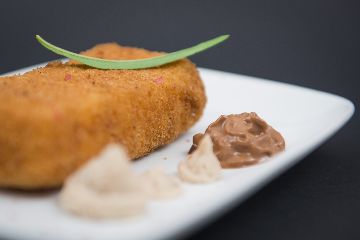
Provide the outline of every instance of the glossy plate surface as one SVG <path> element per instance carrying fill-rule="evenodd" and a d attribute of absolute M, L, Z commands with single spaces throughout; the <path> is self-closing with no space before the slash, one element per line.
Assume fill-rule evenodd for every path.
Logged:
<path fill-rule="evenodd" d="M 164 166 L 168 173 L 176 174 L 177 165 L 180 160 L 184 159 L 192 141 L 192 137 L 195 133 L 203 132 L 210 123 L 217 119 L 219 115 L 254 111 L 271 125 L 282 133 L 286 141 L 286 151 L 255 166 L 232 170 L 224 170 L 221 180 L 212 184 L 200 185 L 183 184 L 184 191 L 182 196 L 174 200 L 151 202 L 144 215 L 130 219 L 106 221 L 94 221 L 80 218 L 69 215 L 57 207 L 57 192 L 43 193 L 23 193 L 0 190 L 0 236 L 9 239 L 162 239 L 170 239 L 184 235 L 196 228 L 200 227 L 242 201 L 277 176 L 299 161 L 341 128 L 354 112 L 354 105 L 349 101 L 341 97 L 322 92 L 286 84 L 279 83 L 241 75 L 200 68 L 200 72 L 206 86 L 208 101 L 204 115 L 195 126 L 173 143 L 134 163 L 135 170 L 140 172 L 156 165 Z M 11 73 L 21 73 L 36 67 L 32 66 Z"/>

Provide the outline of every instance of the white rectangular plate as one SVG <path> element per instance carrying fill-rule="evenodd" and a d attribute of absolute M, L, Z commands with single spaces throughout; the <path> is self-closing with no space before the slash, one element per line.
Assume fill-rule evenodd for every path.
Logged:
<path fill-rule="evenodd" d="M 169 174 L 176 174 L 177 163 L 185 158 L 191 145 L 192 137 L 195 133 L 204 132 L 207 126 L 222 114 L 240 113 L 253 111 L 257 113 L 271 125 L 282 133 L 286 141 L 286 151 L 257 165 L 240 169 L 224 170 L 221 180 L 211 184 L 198 185 L 184 184 L 184 191 L 181 197 L 174 200 L 151 202 L 144 215 L 130 219 L 103 221 L 96 221 L 75 217 L 64 212 L 57 206 L 57 192 L 45 193 L 23 193 L 0 190 L 0 237 L 12 239 L 117 239 L 172 239 L 201 226 L 243 200 L 307 155 L 333 134 L 350 118 L 354 111 L 354 107 L 351 102 L 341 97 L 322 92 L 304 88 L 230 73 L 206 69 L 199 69 L 205 84 L 208 98 L 208 102 L 204 115 L 195 126 L 173 143 L 134 163 L 135 170 L 140 172 L 153 166 L 160 165 L 164 167 Z M 11 73 L 20 73 L 32 69 L 33 67 Z"/>

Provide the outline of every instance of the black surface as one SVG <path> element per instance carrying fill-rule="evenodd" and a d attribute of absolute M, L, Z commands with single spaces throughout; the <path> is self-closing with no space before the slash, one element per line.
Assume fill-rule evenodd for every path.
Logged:
<path fill-rule="evenodd" d="M 34 34 L 38 33 L 48 40 L 68 49 L 80 51 L 100 42 L 115 41 L 129 45 L 134 45 L 156 50 L 176 50 L 224 33 L 232 34 L 231 40 L 220 46 L 191 58 L 200 66 L 250 75 L 313 88 L 341 95 L 353 101 L 357 107 L 359 102 L 360 6 L 359 1 L 334 0 L 308 1 L 170 1 L 19 1 L 8 1 L 0 4 L 0 73 L 1 73 L 57 58 L 57 56 L 42 48 L 34 39 Z M 199 232 L 192 234 L 191 239 L 360 239 L 359 219 L 360 211 L 360 172 L 359 114 L 355 113 L 350 122 L 335 136 L 293 168 L 271 183 L 244 203 Z"/>

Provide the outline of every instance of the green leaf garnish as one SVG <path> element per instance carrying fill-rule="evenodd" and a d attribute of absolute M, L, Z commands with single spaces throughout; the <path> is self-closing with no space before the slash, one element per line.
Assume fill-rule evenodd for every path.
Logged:
<path fill-rule="evenodd" d="M 139 69 L 155 67 L 179 60 L 190 56 L 214 46 L 222 42 L 227 39 L 230 35 L 223 35 L 207 41 L 198 44 L 192 47 L 159 56 L 150 58 L 134 60 L 110 60 L 92 57 L 87 56 L 74 53 L 56 46 L 48 42 L 42 38 L 38 35 L 36 35 L 36 39 L 37 39 L 39 43 L 49 50 L 55 53 L 77 61 L 89 66 L 96 68 L 103 69 Z"/>

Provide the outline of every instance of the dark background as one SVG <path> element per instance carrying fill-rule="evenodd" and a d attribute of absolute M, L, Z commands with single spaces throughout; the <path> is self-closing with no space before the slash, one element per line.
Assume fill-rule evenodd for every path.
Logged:
<path fill-rule="evenodd" d="M 92 1 L 13 1 L 1 1 L 0 10 L 0 73 L 2 73 L 59 57 L 39 46 L 34 38 L 34 34 L 39 34 L 49 41 L 71 50 L 80 51 L 100 42 L 116 41 L 126 45 L 139 46 L 155 50 L 171 51 L 179 49 L 221 34 L 231 34 L 231 39 L 220 46 L 195 56 L 191 59 L 200 66 L 265 78 L 313 88 L 341 95 L 353 101 L 358 108 L 359 100 L 360 9 L 360 1 L 334 0 L 290 1 L 223 1 Z M 341 131 L 297 165 L 226 215 L 191 236 L 191 239 L 360 239 L 360 172 L 359 114 L 355 113 L 352 119 Z"/>

